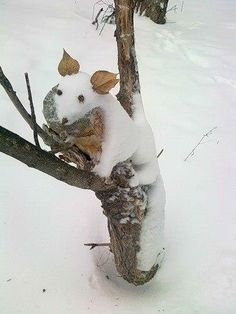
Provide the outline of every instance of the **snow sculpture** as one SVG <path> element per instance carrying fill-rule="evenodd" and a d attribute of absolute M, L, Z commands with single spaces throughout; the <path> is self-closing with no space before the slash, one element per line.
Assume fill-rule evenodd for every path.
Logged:
<path fill-rule="evenodd" d="M 62 137 L 64 142 L 76 146 L 90 157 L 93 166 L 92 170 L 101 177 L 109 178 L 115 165 L 119 165 L 113 173 L 120 176 L 126 168 L 130 171 L 128 186 L 117 185 L 116 191 L 96 193 L 97 197 L 101 200 L 104 214 L 108 217 L 108 227 L 110 235 L 111 249 L 114 254 L 117 269 L 126 280 L 137 285 L 146 283 L 154 276 L 163 258 L 163 240 L 165 193 L 162 179 L 159 169 L 154 139 L 151 128 L 146 119 L 140 94 L 133 94 L 132 119 L 127 113 L 116 98 L 109 93 L 110 89 L 114 87 L 118 81 L 115 74 L 105 71 L 96 71 L 92 76 L 80 71 L 80 64 L 64 51 L 63 57 L 57 69 L 62 76 L 60 83 L 51 90 L 45 98 L 43 112 L 49 127 Z"/>
<path fill-rule="evenodd" d="M 93 171 L 101 177 L 109 177 L 115 164 L 131 159 L 135 171 L 130 183 L 131 186 L 136 186 L 140 184 L 145 185 L 153 183 L 159 174 L 159 170 L 154 139 L 151 128 L 147 122 L 142 107 L 141 99 L 138 94 L 134 96 L 134 114 L 132 120 L 120 104 L 116 98 L 109 93 L 110 89 L 116 85 L 118 81 L 115 74 L 105 71 L 97 71 L 91 77 L 88 73 L 81 72 L 79 63 L 75 60 L 64 50 L 63 57 L 58 67 L 58 71 L 63 77 L 59 84 L 49 92 L 44 101 L 44 107 L 43 112 L 48 124 L 52 129 L 64 131 L 67 143 L 75 144 L 83 151 L 88 154 L 95 164 Z M 97 121 L 102 120 L 103 130 L 99 132 L 94 131 L 91 138 L 91 130 L 85 134 L 77 134 L 73 128 L 80 119 L 93 110 L 97 110 L 97 118 L 94 125 Z M 86 140 L 81 145 L 81 138 Z"/>

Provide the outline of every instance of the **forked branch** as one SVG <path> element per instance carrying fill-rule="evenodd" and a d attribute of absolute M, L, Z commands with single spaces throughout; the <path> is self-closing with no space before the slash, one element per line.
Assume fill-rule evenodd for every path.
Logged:
<path fill-rule="evenodd" d="M 0 65 L 0 83 L 6 92 L 15 107 L 33 131 L 34 127 L 34 123 L 31 116 L 24 107 L 22 103 L 18 97 L 10 82 L 6 76 L 5 75 L 1 67 Z M 48 145 L 54 145 L 58 143 L 54 141 L 40 126 L 36 124 L 37 130 L 38 135 L 42 138 L 45 143 L 48 143 Z"/>

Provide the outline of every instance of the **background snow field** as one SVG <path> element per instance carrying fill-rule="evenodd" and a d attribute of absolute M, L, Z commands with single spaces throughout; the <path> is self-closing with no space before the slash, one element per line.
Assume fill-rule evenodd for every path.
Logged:
<path fill-rule="evenodd" d="M 0 314 L 53 314 L 116 313 L 155 314 L 161 312 L 171 314 L 236 314 L 236 216 L 235 203 L 236 153 L 235 142 L 236 120 L 236 69 L 235 65 L 236 45 L 235 37 L 236 23 L 236 4 L 234 0 L 186 0 L 181 13 L 182 1 L 173 0 L 168 7 L 177 4 L 177 12 L 169 11 L 167 25 L 156 25 L 144 17 L 135 17 L 136 44 L 145 112 L 154 132 L 158 149 L 165 148 L 159 160 L 167 194 L 166 215 L 166 258 L 157 276 L 148 284 L 142 287 L 131 286 L 118 276 L 115 270 L 111 253 L 105 248 L 95 248 L 92 252 L 82 245 L 87 242 L 107 242 L 106 220 L 99 203 L 92 192 L 77 189 L 59 182 L 4 155 L 0 155 Z M 56 69 L 64 47 L 81 65 L 81 70 L 91 74 L 100 69 L 117 72 L 117 56 L 113 25 L 106 25 L 100 37 L 91 22 L 94 1 L 59 0 L 55 1 L 37 0 L 0 0 L 0 63 L 24 104 L 28 105 L 27 92 L 24 80 L 24 71 L 29 73 L 38 123 L 43 124 L 42 105 L 43 99 L 51 87 L 56 85 L 60 79 Z M 0 124 L 32 141 L 32 133 L 0 87 Z M 206 132 L 217 127 L 196 149 L 194 155 L 183 161 Z"/>

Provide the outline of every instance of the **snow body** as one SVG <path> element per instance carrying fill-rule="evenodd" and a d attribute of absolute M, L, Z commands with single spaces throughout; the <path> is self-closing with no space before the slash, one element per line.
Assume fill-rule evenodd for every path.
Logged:
<path fill-rule="evenodd" d="M 93 171 L 102 177 L 109 177 L 114 166 L 118 163 L 126 160 L 131 159 L 134 166 L 135 173 L 130 183 L 132 187 L 141 184 L 150 184 L 154 182 L 159 172 L 154 139 L 151 128 L 147 122 L 141 108 L 141 102 L 136 101 L 137 96 L 134 97 L 137 104 L 134 107 L 134 120 L 130 118 L 127 113 L 120 104 L 115 97 L 110 94 L 100 95 L 94 91 L 90 82 L 90 76 L 86 73 L 80 72 L 77 74 L 63 77 L 61 81 L 57 86 L 57 90 L 61 90 L 61 95 L 56 94 L 54 98 L 55 102 L 55 110 L 58 121 L 62 123 L 63 118 L 67 118 L 69 124 L 71 124 L 83 116 L 93 108 L 98 107 L 102 109 L 104 116 L 104 133 L 102 147 L 102 153 L 98 164 L 94 167 Z M 78 96 L 84 95 L 84 102 L 79 102 Z"/>

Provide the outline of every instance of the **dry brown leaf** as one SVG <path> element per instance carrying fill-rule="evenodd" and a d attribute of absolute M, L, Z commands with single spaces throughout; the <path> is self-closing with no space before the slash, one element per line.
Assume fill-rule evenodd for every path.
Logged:
<path fill-rule="evenodd" d="M 103 138 L 104 128 L 103 116 L 101 110 L 96 108 L 95 107 L 92 111 L 92 113 L 90 119 L 92 127 L 96 136 L 100 137 L 100 141 L 102 141 Z"/>
<path fill-rule="evenodd" d="M 96 160 L 102 150 L 102 144 L 104 127 L 103 122 L 103 116 L 102 112 L 100 108 L 95 108 L 90 112 L 89 112 L 87 118 L 86 116 L 80 121 L 75 121 L 72 125 L 68 125 L 64 126 L 68 134 L 74 138 L 74 142 L 77 147 L 82 151 L 88 155 L 89 155 L 91 159 Z"/>
<path fill-rule="evenodd" d="M 92 76 L 90 80 L 94 90 L 99 94 L 107 94 L 119 81 L 120 80 L 116 78 L 117 74 L 109 72 L 110 71 L 100 70 L 98 71 L 96 71 Z"/>
<path fill-rule="evenodd" d="M 79 72 L 80 66 L 77 60 L 73 59 L 63 48 L 63 56 L 58 66 L 58 70 L 59 74 L 63 76 L 68 75 L 76 74 Z"/>
<path fill-rule="evenodd" d="M 102 152 L 101 139 L 101 138 L 95 135 L 90 135 L 92 136 L 81 137 L 77 137 L 75 140 L 75 144 L 85 153 L 90 156 L 91 159 L 96 159 L 97 155 Z"/>

